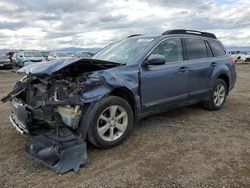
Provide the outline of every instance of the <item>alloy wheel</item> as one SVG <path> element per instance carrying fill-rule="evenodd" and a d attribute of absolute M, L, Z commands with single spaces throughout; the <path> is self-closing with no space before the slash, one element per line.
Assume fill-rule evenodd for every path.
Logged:
<path fill-rule="evenodd" d="M 97 130 L 99 135 L 103 140 L 108 141 L 112 141 L 116 140 L 123 135 L 128 125 L 128 115 L 125 109 L 122 107 L 118 105 L 112 105 L 105 109 L 100 115 L 97 122 Z"/>
<path fill-rule="evenodd" d="M 224 85 L 222 84 L 220 84 L 216 86 L 214 93 L 214 98 L 213 96 L 214 100 L 214 104 L 217 106 L 223 105 L 221 104 L 224 102 L 226 94 L 226 90 Z"/>

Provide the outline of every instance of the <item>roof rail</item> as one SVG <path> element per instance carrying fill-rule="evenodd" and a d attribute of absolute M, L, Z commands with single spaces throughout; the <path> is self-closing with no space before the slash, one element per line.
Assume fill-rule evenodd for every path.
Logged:
<path fill-rule="evenodd" d="M 134 34 L 129 36 L 126 38 L 136 37 L 137 36 L 141 36 L 143 34 Z"/>
<path fill-rule="evenodd" d="M 206 37 L 211 38 L 217 39 L 217 37 L 212 33 L 198 31 L 192 30 L 181 29 L 177 29 L 175 30 L 170 30 L 166 31 L 161 35 L 174 34 L 185 34 L 194 35 Z"/>

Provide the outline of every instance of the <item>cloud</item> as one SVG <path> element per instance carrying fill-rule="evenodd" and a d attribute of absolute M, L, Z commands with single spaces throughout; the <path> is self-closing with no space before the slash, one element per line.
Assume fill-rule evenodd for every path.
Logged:
<path fill-rule="evenodd" d="M 0 30 L 2 29 L 6 29 L 6 28 L 10 30 L 17 30 L 26 26 L 28 24 L 24 21 L 0 21 Z"/>
<path fill-rule="evenodd" d="M 215 33 L 224 44 L 229 45 L 250 45 L 250 8 L 250 0 L 195 0 L 191 1 L 187 0 L 157 0 L 153 1 L 149 0 L 109 0 L 105 1 L 91 0 L 82 1 L 76 0 L 45 0 L 41 1 L 19 0 L 1 0 L 0 5 L 0 36 L 3 36 L 0 41 L 0 48 L 16 48 L 49 49 L 74 46 L 87 47 L 103 47 L 109 43 L 134 33 L 143 33 L 149 35 L 158 35 L 169 29 L 182 28 L 201 30 Z"/>

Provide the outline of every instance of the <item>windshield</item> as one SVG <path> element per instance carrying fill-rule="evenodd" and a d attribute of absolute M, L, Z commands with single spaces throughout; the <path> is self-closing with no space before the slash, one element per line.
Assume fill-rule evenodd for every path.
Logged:
<path fill-rule="evenodd" d="M 5 55 L 0 55 L 0 60 L 3 61 L 9 61 L 9 57 Z"/>
<path fill-rule="evenodd" d="M 131 38 L 124 40 L 118 42 L 110 45 L 99 52 L 95 55 L 94 54 L 93 59 L 97 59 L 102 60 L 114 62 L 122 64 L 127 64 L 133 61 L 143 49 L 145 49 L 149 44 L 151 42 L 155 39 L 151 37 L 145 37 L 143 38 Z"/>
<path fill-rule="evenodd" d="M 43 57 L 43 55 L 39 52 L 24 52 L 24 56 L 27 57 Z"/>
<path fill-rule="evenodd" d="M 51 53 L 49 52 L 42 52 L 40 53 L 44 56 L 47 56 Z"/>

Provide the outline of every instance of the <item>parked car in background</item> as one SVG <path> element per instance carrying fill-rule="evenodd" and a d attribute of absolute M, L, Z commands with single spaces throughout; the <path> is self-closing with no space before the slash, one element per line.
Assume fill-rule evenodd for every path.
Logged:
<path fill-rule="evenodd" d="M 0 54 L 0 68 L 3 69 L 12 69 L 13 67 L 13 65 L 8 55 L 4 54 Z"/>
<path fill-rule="evenodd" d="M 48 57 L 48 61 L 50 61 L 60 59 L 68 59 L 74 57 L 75 53 L 74 55 L 74 52 L 51 52 Z"/>
<path fill-rule="evenodd" d="M 185 30 L 169 30 L 158 36 L 132 36 L 112 44 L 100 51 L 90 59 L 71 58 L 24 67 L 17 72 L 26 76 L 15 84 L 12 90 L 6 97 L 2 98 L 2 102 L 10 101 L 10 105 L 12 112 L 10 119 L 18 131 L 27 133 L 32 135 L 32 143 L 26 147 L 26 151 L 30 157 L 44 164 L 60 174 L 72 169 L 78 170 L 81 164 L 86 163 L 87 156 L 86 151 L 87 140 L 97 147 L 105 149 L 113 147 L 122 143 L 133 129 L 134 123 L 145 117 L 171 109 L 196 103 L 201 103 L 204 108 L 211 110 L 218 110 L 222 108 L 230 91 L 234 88 L 236 80 L 236 68 L 232 57 L 226 51 L 223 45 L 214 34 L 205 32 Z M 38 136 L 33 136 L 34 132 Z"/>
<path fill-rule="evenodd" d="M 241 55 L 241 60 L 245 62 L 250 62 L 250 52 L 242 52 Z"/>
<path fill-rule="evenodd" d="M 233 58 L 237 60 L 241 59 L 241 52 L 239 51 L 229 51 L 229 54 L 233 57 L 235 57 Z"/>
<path fill-rule="evenodd" d="M 91 58 L 94 54 L 94 53 L 83 51 L 79 51 L 81 52 L 76 52 L 75 55 L 75 57 L 80 58 Z"/>
<path fill-rule="evenodd" d="M 44 56 L 47 61 L 48 59 L 48 57 L 50 53 L 50 51 L 40 51 L 43 56 Z"/>
<path fill-rule="evenodd" d="M 14 52 L 13 56 L 12 57 L 12 62 L 14 66 L 18 66 L 18 57 L 17 59 L 18 55 L 19 52 Z"/>
<path fill-rule="evenodd" d="M 11 51 L 5 54 L 9 57 L 9 58 L 13 65 L 14 62 L 13 61 L 13 55 L 16 53 L 13 51 Z"/>
<path fill-rule="evenodd" d="M 41 52 L 37 51 L 19 51 L 18 56 L 17 54 L 17 58 L 18 62 L 17 63 L 19 67 L 21 67 L 31 64 L 39 62 L 46 61 L 45 57 L 43 56 Z"/>

